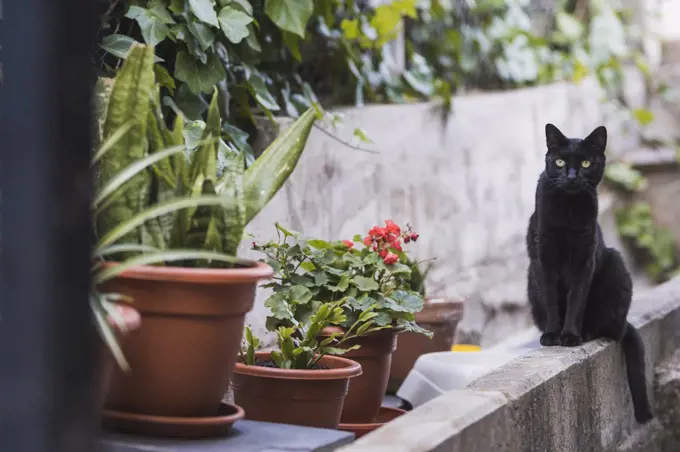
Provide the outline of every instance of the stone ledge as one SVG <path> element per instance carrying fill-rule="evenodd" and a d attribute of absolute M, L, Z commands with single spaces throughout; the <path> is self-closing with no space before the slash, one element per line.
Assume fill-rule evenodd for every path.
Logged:
<path fill-rule="evenodd" d="M 594 341 L 577 348 L 543 348 L 520 357 L 488 375 L 473 382 L 467 389 L 449 392 L 401 417 L 341 450 L 345 452 L 363 452 L 389 449 L 393 452 L 406 451 L 514 452 L 534 451 L 569 452 L 624 451 L 644 444 L 643 450 L 657 450 L 664 432 L 656 423 L 641 427 L 634 421 L 621 351 L 617 345 L 603 341 Z M 629 318 L 639 328 L 646 347 L 648 380 L 653 381 L 654 366 L 673 353 L 680 345 L 680 277 L 636 297 Z"/>

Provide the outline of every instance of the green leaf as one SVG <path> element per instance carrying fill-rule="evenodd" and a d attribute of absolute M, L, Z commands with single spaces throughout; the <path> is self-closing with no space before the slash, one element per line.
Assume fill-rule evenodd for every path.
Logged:
<path fill-rule="evenodd" d="M 306 261 L 301 264 L 300 263 L 300 268 L 308 272 L 313 272 L 316 268 L 316 266 L 310 261 Z"/>
<path fill-rule="evenodd" d="M 300 62 L 302 61 L 302 57 L 299 46 L 299 39 L 300 39 L 297 35 L 287 31 L 283 31 L 282 35 L 284 43 L 291 53 L 296 60 Z"/>
<path fill-rule="evenodd" d="M 284 237 L 293 237 L 297 235 L 297 233 L 295 233 L 283 227 L 280 223 L 276 222 L 275 225 L 276 229 L 284 235 Z"/>
<path fill-rule="evenodd" d="M 94 258 L 99 258 L 110 255 L 120 253 L 128 253 L 133 252 L 142 253 L 159 252 L 159 249 L 151 246 L 135 244 L 120 244 L 118 245 L 113 245 L 97 250 L 93 255 Z"/>
<path fill-rule="evenodd" d="M 374 279 L 361 276 L 355 276 L 352 280 L 352 282 L 359 290 L 364 291 L 374 291 L 379 289 L 379 285 Z"/>
<path fill-rule="evenodd" d="M 207 23 L 215 27 L 219 27 L 219 25 L 216 12 L 215 13 L 214 5 L 213 1 L 209 0 L 189 0 L 189 3 L 191 11 L 196 17 L 202 21 Z"/>
<path fill-rule="evenodd" d="M 343 273 L 340 280 L 336 286 L 328 286 L 328 289 L 334 292 L 342 292 L 346 291 L 349 286 L 349 279 L 348 275 L 344 274 Z"/>
<path fill-rule="evenodd" d="M 373 142 L 368 136 L 364 129 L 359 128 L 355 128 L 353 134 L 353 135 L 361 141 L 365 143 L 373 143 Z"/>
<path fill-rule="evenodd" d="M 268 90 L 264 77 L 259 72 L 253 71 L 248 80 L 248 85 L 252 94 L 260 105 L 265 108 L 272 111 L 278 111 L 280 108 L 276 100 Z"/>
<path fill-rule="evenodd" d="M 165 8 L 161 5 L 157 5 L 152 9 L 146 9 L 136 6 L 131 6 L 125 16 L 137 22 L 141 30 L 145 42 L 154 47 L 167 38 L 169 31 L 167 24 L 175 22 Z"/>
<path fill-rule="evenodd" d="M 151 108 L 151 100 L 154 94 L 153 48 L 149 46 L 135 45 L 131 50 L 129 56 L 118 73 L 109 99 L 106 117 L 103 127 L 103 135 L 105 142 L 118 131 L 129 123 L 133 124 L 129 131 L 119 137 L 99 162 L 99 185 L 106 185 L 121 169 L 146 156 L 147 119 Z M 150 178 L 149 172 L 142 172 L 135 175 L 114 198 L 104 214 L 95 217 L 96 227 L 99 234 L 106 234 L 134 216 L 148 193 Z M 130 230 L 130 235 L 126 238 L 131 242 L 139 242 L 139 235 Z M 102 152 L 96 153 L 101 156 Z"/>
<path fill-rule="evenodd" d="M 303 38 L 305 37 L 305 32 L 307 24 L 314 10 L 314 4 L 313 0 L 265 0 L 265 4 L 264 9 L 267 16 L 281 29 L 294 33 Z"/>
<path fill-rule="evenodd" d="M 188 53 L 184 51 L 180 51 L 177 55 L 175 66 L 175 78 L 185 82 L 192 93 L 197 94 L 204 92 L 211 92 L 214 85 L 226 77 L 224 68 L 219 58 L 216 54 L 212 53 L 208 56 L 208 60 L 206 64 L 202 64 Z"/>
<path fill-rule="evenodd" d="M 246 221 L 249 222 L 269 201 L 278 191 L 295 168 L 305 146 L 312 127 L 317 118 L 313 109 L 308 109 L 288 128 L 280 134 L 255 162 L 246 170 L 244 180 L 244 188 L 246 200 Z"/>
<path fill-rule="evenodd" d="M 200 47 L 204 52 L 208 50 L 213 44 L 215 40 L 215 35 L 209 26 L 202 23 L 193 21 L 189 21 L 187 25 L 188 29 L 198 42 Z"/>
<path fill-rule="evenodd" d="M 155 78 L 157 83 L 169 90 L 173 95 L 176 87 L 174 78 L 170 75 L 168 71 L 164 66 L 159 64 L 154 64 L 154 72 Z"/>
<path fill-rule="evenodd" d="M 642 108 L 638 108 L 633 110 L 633 115 L 637 121 L 640 125 L 645 126 L 651 123 L 654 119 L 654 114 L 650 111 L 646 109 Z"/>
<path fill-rule="evenodd" d="M 98 191 L 93 202 L 95 208 L 101 204 L 104 200 L 115 192 L 120 187 L 139 173 L 154 164 L 172 155 L 180 153 L 186 149 L 186 145 L 182 145 L 172 147 L 145 157 L 140 160 L 136 160 L 127 167 L 119 172 L 112 178 L 108 181 L 106 185 Z"/>
<path fill-rule="evenodd" d="M 227 205 L 230 201 L 218 196 L 204 196 L 196 197 L 188 196 L 190 197 L 178 198 L 154 205 L 138 213 L 125 221 L 119 223 L 113 228 L 103 237 L 99 241 L 95 247 L 95 253 L 101 248 L 107 246 L 116 242 L 132 231 L 133 231 L 147 221 L 175 211 L 202 206 L 220 206 Z"/>
<path fill-rule="evenodd" d="M 300 285 L 296 285 L 291 287 L 290 291 L 290 295 L 294 303 L 299 304 L 305 304 L 312 300 L 313 295 L 311 291 L 306 287 Z"/>
<path fill-rule="evenodd" d="M 241 10 L 226 5 L 219 13 L 218 20 L 221 28 L 225 35 L 231 42 L 236 44 L 240 42 L 249 35 L 248 25 L 253 21 L 253 18 Z"/>
<path fill-rule="evenodd" d="M 124 124 L 108 136 L 108 137 L 100 146 L 100 147 L 93 157 L 92 161 L 93 165 L 100 161 L 103 156 L 117 144 L 130 130 L 134 124 L 134 120 L 131 120 Z"/>
<path fill-rule="evenodd" d="M 326 241 L 318 239 L 311 239 L 306 242 L 309 246 L 310 246 L 317 249 L 330 249 L 333 247 L 332 244 Z"/>
<path fill-rule="evenodd" d="M 359 23 L 357 19 L 347 20 L 349 19 L 344 19 L 341 23 L 341 28 L 345 37 L 349 40 L 353 40 L 359 38 Z"/>
<path fill-rule="evenodd" d="M 327 284 L 328 282 L 328 275 L 323 271 L 319 270 L 314 272 L 314 283 L 318 286 L 323 286 Z"/>
<path fill-rule="evenodd" d="M 560 30 L 569 41 L 575 41 L 581 38 L 584 32 L 584 26 L 577 18 L 572 15 L 562 11 L 558 11 L 556 15 L 556 21 L 558 30 Z"/>
<path fill-rule="evenodd" d="M 133 267 L 164 262 L 194 260 L 222 261 L 228 263 L 246 266 L 251 266 L 253 263 L 234 256 L 229 256 L 222 253 L 218 253 L 206 251 L 186 250 L 180 249 L 151 254 L 147 254 L 128 259 L 121 263 L 96 273 L 93 279 L 96 286 L 117 276 Z"/>

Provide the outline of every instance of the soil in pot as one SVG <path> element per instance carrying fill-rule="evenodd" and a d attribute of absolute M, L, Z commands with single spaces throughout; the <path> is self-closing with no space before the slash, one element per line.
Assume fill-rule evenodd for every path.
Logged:
<path fill-rule="evenodd" d="M 247 365 L 237 362 L 235 368 L 233 380 L 234 401 L 245 410 L 246 418 L 250 420 L 335 429 L 339 424 L 345 398 L 349 385 L 350 379 L 361 374 L 362 370 L 360 365 L 352 360 L 335 356 L 324 356 L 319 362 L 318 369 L 308 370 L 280 369 L 272 365 L 269 352 L 258 352 L 255 357 L 259 365 Z"/>
<path fill-rule="evenodd" d="M 398 417 L 406 413 L 406 411 L 402 409 L 390 407 L 381 407 L 376 417 L 375 422 L 371 423 L 357 424 L 347 424 L 341 423 L 338 428 L 340 430 L 351 432 L 355 434 L 355 438 L 358 439 L 362 436 L 375 430 Z"/>
<path fill-rule="evenodd" d="M 392 355 L 397 345 L 397 335 L 395 329 L 386 329 L 377 331 L 361 337 L 354 338 L 343 344 L 340 348 L 347 348 L 355 345 L 360 345 L 360 349 L 349 351 L 343 356 L 359 363 L 362 368 L 362 375 L 352 380 L 345 402 L 341 423 L 373 423 L 377 415 L 383 401 L 388 381 Z M 321 336 L 330 336 L 332 332 L 342 331 L 338 328 L 330 327 L 323 330 Z"/>
<path fill-rule="evenodd" d="M 416 321 L 418 325 L 435 333 L 432 339 L 420 334 L 409 332 L 400 334 L 398 347 L 393 356 L 388 387 L 388 392 L 393 393 L 397 391 L 399 387 L 410 371 L 418 358 L 422 354 L 434 352 L 449 351 L 455 342 L 455 335 L 458 324 L 462 318 L 464 303 L 460 301 L 452 301 L 428 300 L 421 312 L 416 313 Z"/>
<path fill-rule="evenodd" d="M 187 418 L 215 416 L 226 391 L 240 346 L 246 313 L 252 309 L 257 282 L 272 276 L 272 268 L 259 262 L 251 267 L 230 269 L 212 269 L 144 266 L 133 268 L 104 284 L 102 290 L 131 296 L 142 317 L 142 328 L 128 335 L 122 348 L 131 368 L 129 374 L 115 368 L 105 406 L 108 411 L 164 417 L 182 417 Z"/>

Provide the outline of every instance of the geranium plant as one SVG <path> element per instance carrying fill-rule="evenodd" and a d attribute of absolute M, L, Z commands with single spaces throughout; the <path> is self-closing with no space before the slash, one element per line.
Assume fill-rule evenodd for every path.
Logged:
<path fill-rule="evenodd" d="M 272 363 L 257 362 L 255 353 L 260 346 L 260 340 L 254 335 L 249 327 L 245 327 L 245 344 L 242 351 L 242 362 L 248 365 L 265 365 L 272 364 L 282 369 L 312 369 L 319 368 L 318 362 L 325 355 L 340 355 L 360 347 L 356 345 L 344 348 L 338 348 L 344 343 L 356 336 L 363 334 L 373 325 L 367 321 L 372 315 L 370 310 L 366 311 L 342 334 L 337 332 L 333 333 L 328 337 L 320 338 L 319 334 L 325 327 L 344 324 L 347 319 L 343 307 L 344 301 L 322 304 L 315 313 L 300 320 L 293 317 L 289 318 L 291 326 L 279 326 L 276 331 L 279 350 L 275 350 L 271 352 Z"/>
<path fill-rule="evenodd" d="M 392 221 L 387 219 L 384 227 L 376 226 L 369 230 L 367 236 L 357 235 L 351 240 L 329 242 L 317 239 L 305 239 L 276 223 L 279 240 L 261 244 L 253 243 L 253 248 L 265 254 L 265 262 L 275 269 L 274 281 L 264 286 L 273 288 L 274 293 L 264 304 L 272 311 L 267 320 L 267 328 L 274 332 L 280 327 L 292 327 L 297 322 L 305 322 L 327 303 L 335 303 L 343 312 L 344 318 L 334 323 L 348 331 L 356 325 L 358 336 L 380 329 L 390 328 L 421 333 L 430 336 L 430 332 L 415 324 L 415 313 L 422 309 L 424 300 L 421 294 L 411 288 L 412 269 L 403 248 L 404 244 L 417 241 L 418 235 L 408 226 L 402 228 Z"/>

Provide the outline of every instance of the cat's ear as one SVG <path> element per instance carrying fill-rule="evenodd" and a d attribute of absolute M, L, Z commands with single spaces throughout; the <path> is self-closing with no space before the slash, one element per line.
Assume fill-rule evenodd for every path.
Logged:
<path fill-rule="evenodd" d="M 596 153 L 600 154 L 604 154 L 606 148 L 607 142 L 607 129 L 603 126 L 599 126 L 589 135 L 583 140 L 589 149 Z"/>
<path fill-rule="evenodd" d="M 568 140 L 557 127 L 550 123 L 545 125 L 546 142 L 548 150 L 556 149 L 567 142 Z"/>

